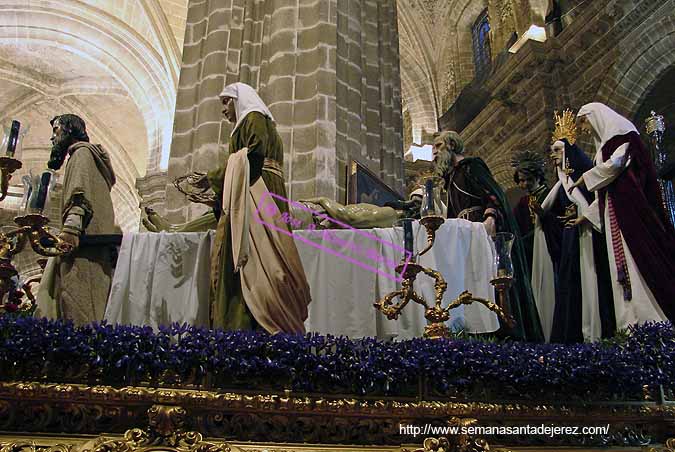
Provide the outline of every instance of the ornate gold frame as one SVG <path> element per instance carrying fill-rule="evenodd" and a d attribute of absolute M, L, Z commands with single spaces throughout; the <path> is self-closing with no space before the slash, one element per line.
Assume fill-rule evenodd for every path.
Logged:
<path fill-rule="evenodd" d="M 102 431 L 110 432 L 89 451 L 96 452 L 151 452 L 160 450 L 170 452 L 209 452 L 237 450 L 219 441 L 204 442 L 206 437 L 289 444 L 303 441 L 331 444 L 318 450 L 340 449 L 336 443 L 384 445 L 376 450 L 398 451 L 401 434 L 398 426 L 405 424 L 419 425 L 428 423 L 443 425 L 448 422 L 478 422 L 482 425 L 516 425 L 550 423 L 564 425 L 609 425 L 626 435 L 639 435 L 646 429 L 653 441 L 665 442 L 675 423 L 675 405 L 656 402 L 577 404 L 518 401 L 498 403 L 382 398 L 360 398 L 320 395 L 298 394 L 288 391 L 281 393 L 237 393 L 165 388 L 92 386 L 76 384 L 13 383 L 0 383 L 0 432 L 35 432 L 43 436 L 64 432 L 70 435 L 99 435 Z M 1 440 L 0 452 L 38 452 L 22 436 Z M 446 438 L 456 451 L 476 450 L 478 438 L 465 438 L 468 442 L 458 437 Z M 42 448 L 46 452 L 72 452 L 52 442 Z M 242 429 L 255 430 L 255 437 L 241 437 Z M 298 425 L 303 429 L 301 440 L 291 434 Z M 526 444 L 527 438 L 514 440 L 510 447 Z M 144 430 L 137 427 L 148 424 Z"/>

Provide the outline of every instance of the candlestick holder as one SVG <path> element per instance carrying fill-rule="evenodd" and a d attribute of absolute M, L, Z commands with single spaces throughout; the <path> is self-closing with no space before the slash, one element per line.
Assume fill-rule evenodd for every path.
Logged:
<path fill-rule="evenodd" d="M 436 215 L 430 215 L 432 216 L 427 216 L 420 219 L 420 223 L 424 226 L 427 234 L 427 245 L 419 254 L 420 256 L 423 255 L 431 249 L 435 241 L 436 232 L 444 222 L 445 220 L 444 218 Z"/>
<path fill-rule="evenodd" d="M 13 173 L 22 167 L 20 157 L 23 144 L 23 139 L 30 127 L 22 124 L 16 120 L 12 120 L 10 126 L 0 125 L 0 152 L 2 155 L 0 158 L 0 201 L 4 200 L 7 195 L 9 187 L 9 182 Z"/>
<path fill-rule="evenodd" d="M 450 331 L 446 324 L 449 319 L 451 310 L 462 305 L 468 305 L 475 302 L 483 304 L 487 308 L 498 315 L 505 323 L 512 327 L 515 323 L 513 318 L 500 306 L 507 306 L 503 300 L 500 305 L 485 299 L 475 297 L 468 291 L 462 292 L 456 299 L 449 303 L 447 307 L 443 307 L 443 299 L 447 287 L 447 283 L 439 272 L 433 269 L 424 267 L 416 262 L 408 261 L 405 257 L 395 269 L 402 276 L 401 288 L 386 295 L 380 300 L 374 303 L 374 307 L 381 312 L 390 320 L 396 320 L 411 300 L 425 308 L 425 318 L 428 323 L 424 331 L 424 338 L 435 339 L 446 338 L 450 337 Z M 435 295 L 434 303 L 431 305 L 414 290 L 414 282 L 421 273 L 433 278 Z M 443 218 L 436 216 L 428 216 L 419 221 L 426 229 L 428 241 L 427 247 L 417 255 L 420 256 L 432 248 L 435 241 L 435 232 L 443 222 Z M 498 273 L 498 277 L 491 281 L 502 299 L 502 291 L 508 291 L 512 281 L 512 276 Z M 397 297 L 399 301 L 394 302 Z"/>
<path fill-rule="evenodd" d="M 17 298 L 18 287 L 14 280 L 19 274 L 12 262 L 13 257 L 24 249 L 29 243 L 33 251 L 42 256 L 51 257 L 63 255 L 71 251 L 71 246 L 50 232 L 47 226 L 49 222 L 48 218 L 41 214 L 29 214 L 22 216 L 16 217 L 14 221 L 19 227 L 5 233 L 0 231 L 0 300 L 4 300 L 6 295 L 8 299 Z M 27 290 L 30 292 L 30 284 Z"/>

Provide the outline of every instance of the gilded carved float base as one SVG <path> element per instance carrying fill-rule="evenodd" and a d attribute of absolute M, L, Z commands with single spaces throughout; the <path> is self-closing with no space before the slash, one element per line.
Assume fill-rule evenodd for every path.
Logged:
<path fill-rule="evenodd" d="M 638 402 L 594 404 L 545 404 L 534 402 L 499 403 L 405 400 L 365 398 L 361 399 L 296 394 L 289 391 L 279 394 L 253 394 L 160 388 L 41 384 L 37 383 L 0 383 L 0 431 L 12 436 L 0 437 L 0 452 L 134 452 L 138 451 L 195 452 L 237 452 L 339 450 L 418 452 L 474 452 L 504 450 L 592 450 L 598 447 L 613 447 L 617 450 L 672 451 L 673 441 L 665 443 L 675 430 L 675 405 L 665 402 Z M 573 436 L 494 435 L 485 437 L 471 434 L 441 435 L 421 433 L 413 434 L 404 427 L 428 425 L 439 427 L 458 426 L 508 427 L 529 425 L 586 426 L 610 425 L 607 435 Z"/>

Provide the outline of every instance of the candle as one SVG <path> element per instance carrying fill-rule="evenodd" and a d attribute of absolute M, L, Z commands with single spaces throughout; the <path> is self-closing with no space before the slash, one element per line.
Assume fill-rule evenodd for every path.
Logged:
<path fill-rule="evenodd" d="M 38 186 L 34 188 L 34 192 L 32 194 L 29 202 L 29 206 L 32 211 L 41 213 L 45 206 L 47 199 L 52 176 L 53 170 L 45 170 L 42 174 L 39 180 Z"/>
<path fill-rule="evenodd" d="M 413 250 L 414 244 L 413 239 L 412 220 L 403 220 L 404 236 L 404 244 L 406 252 L 404 258 L 408 258 L 413 255 Z"/>
<path fill-rule="evenodd" d="M 429 215 L 433 215 L 434 211 L 434 184 L 432 179 L 428 179 L 425 183 L 425 189 L 427 196 L 427 210 Z"/>
<path fill-rule="evenodd" d="M 14 157 L 18 140 L 20 127 L 21 125 L 19 121 L 13 120 L 11 126 L 11 128 L 6 151 L 6 156 L 12 158 Z"/>

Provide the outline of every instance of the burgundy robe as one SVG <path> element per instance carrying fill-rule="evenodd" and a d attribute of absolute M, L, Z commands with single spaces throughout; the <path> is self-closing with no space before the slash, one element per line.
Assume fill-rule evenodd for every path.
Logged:
<path fill-rule="evenodd" d="M 655 168 L 649 154 L 636 131 L 613 137 L 602 148 L 603 161 L 608 160 L 617 148 L 628 142 L 626 156 L 631 158 L 631 163 L 612 183 L 599 191 L 600 208 L 601 218 L 604 218 L 605 192 L 612 200 L 619 228 L 642 277 L 654 296 L 660 307 L 671 322 L 675 323 L 675 231 L 666 216 L 661 195 L 657 181 Z"/>

